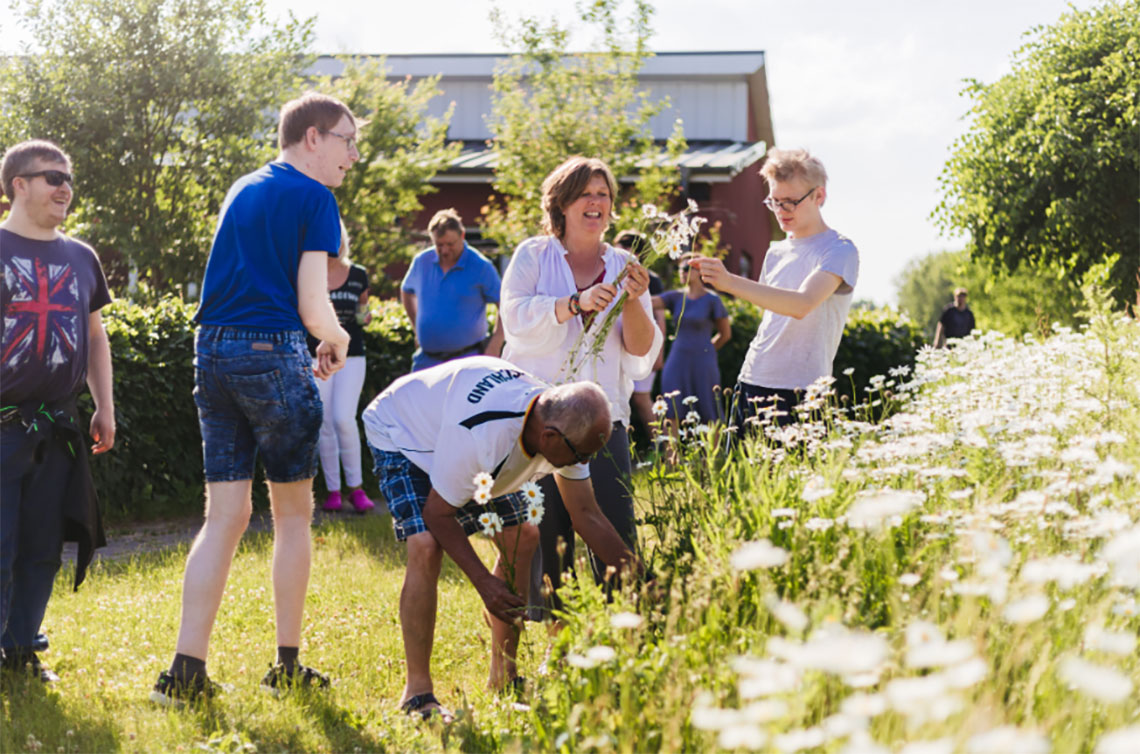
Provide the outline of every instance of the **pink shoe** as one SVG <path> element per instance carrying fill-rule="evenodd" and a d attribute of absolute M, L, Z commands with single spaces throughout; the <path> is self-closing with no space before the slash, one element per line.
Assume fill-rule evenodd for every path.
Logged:
<path fill-rule="evenodd" d="M 351 502 L 358 513 L 366 513 L 375 507 L 375 503 L 371 501 L 363 490 L 358 488 L 354 490 L 350 493 Z"/>
<path fill-rule="evenodd" d="M 340 511 L 342 507 L 342 499 L 340 491 L 332 491 L 328 496 L 322 507 L 323 511 L 333 512 Z"/>

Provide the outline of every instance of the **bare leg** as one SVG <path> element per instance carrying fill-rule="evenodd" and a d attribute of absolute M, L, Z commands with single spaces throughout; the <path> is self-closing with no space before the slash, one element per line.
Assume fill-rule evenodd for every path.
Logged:
<path fill-rule="evenodd" d="M 493 573 L 499 578 L 507 580 L 509 569 L 512 573 L 515 591 L 525 600 L 529 594 L 531 560 L 539 541 L 539 532 L 533 525 L 524 523 L 504 530 L 495 539 L 500 551 Z M 517 677 L 517 653 L 522 627 L 510 625 L 488 615 L 492 636 L 491 659 L 488 686 L 493 689 L 501 689 Z M 506 567 L 506 561 L 513 562 L 513 570 Z"/>
<path fill-rule="evenodd" d="M 310 575 L 311 555 L 312 479 L 288 483 L 269 483 L 270 499 L 274 525 L 273 586 L 276 617 L 277 646 L 300 647 L 304 603 Z"/>
<path fill-rule="evenodd" d="M 190 550 L 184 574 L 180 626 L 176 649 L 178 653 L 206 660 L 210 638 L 236 548 L 248 524 L 251 512 L 251 480 L 244 481 L 207 483 L 205 521 Z"/>
<path fill-rule="evenodd" d="M 404 643 L 407 673 L 407 682 L 401 703 L 414 696 L 433 691 L 433 686 L 430 671 L 430 662 L 433 644 L 437 605 L 438 580 L 441 568 L 443 551 L 430 532 L 423 532 L 407 538 L 407 567 L 400 597 L 400 619 Z"/>

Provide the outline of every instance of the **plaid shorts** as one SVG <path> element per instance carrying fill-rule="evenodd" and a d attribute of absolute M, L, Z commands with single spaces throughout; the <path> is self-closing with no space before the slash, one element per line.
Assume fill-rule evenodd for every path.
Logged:
<path fill-rule="evenodd" d="M 429 475 L 400 453 L 380 450 L 368 444 L 374 459 L 374 471 L 378 480 L 380 492 L 386 500 L 392 518 L 396 540 L 403 541 L 415 534 L 428 531 L 422 517 L 423 508 L 431 488 Z M 527 503 L 524 495 L 520 492 L 514 492 L 493 499 L 483 506 L 469 502 L 457 510 L 456 519 L 468 536 L 483 531 L 478 519 L 484 512 L 495 512 L 500 518 L 504 528 L 521 524 L 526 521 Z"/>

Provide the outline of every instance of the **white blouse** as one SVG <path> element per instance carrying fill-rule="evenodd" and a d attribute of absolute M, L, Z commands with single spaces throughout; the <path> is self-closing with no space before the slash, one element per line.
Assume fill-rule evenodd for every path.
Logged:
<path fill-rule="evenodd" d="M 539 377 L 554 383 L 568 381 L 563 368 L 569 354 L 583 329 L 582 317 L 574 316 L 560 324 L 555 313 L 556 300 L 577 292 L 572 270 L 565 258 L 568 253 L 556 237 L 539 236 L 525 240 L 516 250 L 502 280 L 500 309 L 506 340 L 503 358 Z M 634 356 L 624 349 L 622 338 L 622 319 L 620 316 L 608 335 L 600 356 L 595 359 L 588 359 L 573 379 L 595 381 L 610 399 L 612 418 L 628 425 L 630 417 L 629 401 L 633 391 L 633 381 L 648 376 L 665 339 L 655 324 L 652 346 L 644 356 Z M 603 258 L 605 267 L 603 281 L 612 282 L 634 255 L 606 244 Z M 649 320 L 653 323 L 651 298 L 647 290 L 638 299 Z M 595 317 L 602 318 L 607 312 L 598 312 Z"/>

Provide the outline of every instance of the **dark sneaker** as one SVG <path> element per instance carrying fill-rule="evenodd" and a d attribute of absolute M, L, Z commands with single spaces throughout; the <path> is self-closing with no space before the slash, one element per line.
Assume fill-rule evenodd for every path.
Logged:
<path fill-rule="evenodd" d="M 262 680 L 260 686 L 264 690 L 276 697 L 291 689 L 328 688 L 331 680 L 327 676 L 312 668 L 297 664 L 293 667 L 293 672 L 289 673 L 282 662 L 272 666 Z"/>
<path fill-rule="evenodd" d="M 4 670 L 14 673 L 22 673 L 36 677 L 43 683 L 51 683 L 59 681 L 59 676 L 52 670 L 42 665 L 36 653 L 23 651 L 12 651 L 4 655 L 2 665 Z"/>
<path fill-rule="evenodd" d="M 199 700 L 208 700 L 220 694 L 225 688 L 206 677 L 194 676 L 188 681 L 177 679 L 167 671 L 162 671 L 149 696 L 150 701 L 163 706 L 181 709 L 187 704 Z"/>

